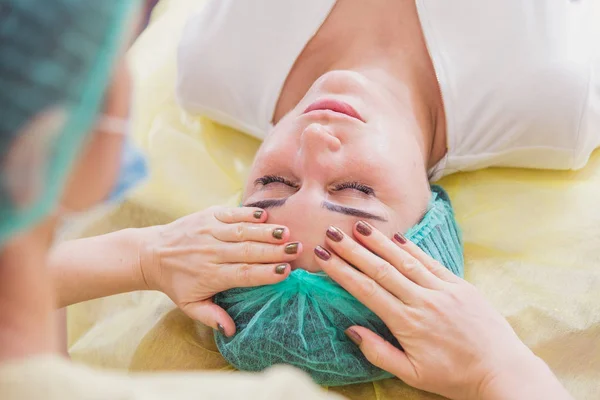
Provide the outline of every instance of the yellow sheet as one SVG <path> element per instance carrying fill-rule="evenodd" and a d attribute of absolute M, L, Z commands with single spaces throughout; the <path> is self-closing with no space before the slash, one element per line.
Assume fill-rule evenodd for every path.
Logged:
<path fill-rule="evenodd" d="M 596 399 L 600 377 L 600 155 L 597 151 L 585 170 L 578 172 L 549 172 L 499 169 L 454 175 L 441 182 L 451 195 L 465 239 L 466 279 L 475 284 L 508 319 L 524 342 L 548 363 L 577 399 Z M 89 228 L 87 234 L 106 232 L 128 226 L 141 226 L 165 222 L 214 204 L 237 204 L 245 175 L 258 144 L 254 139 L 204 120 L 186 115 L 176 105 L 174 99 L 175 49 L 185 16 L 204 2 L 196 0 L 163 0 L 150 27 L 130 53 L 137 85 L 134 123 L 135 137 L 150 156 L 151 180 L 127 204 L 107 218 Z M 215 347 L 210 329 L 194 323 L 177 310 L 165 296 L 157 293 L 133 293 L 81 304 L 69 309 L 70 352 L 73 358 L 89 364 L 135 371 L 178 370 L 231 370 Z M 335 389 L 352 399 L 432 399 L 437 397 L 413 390 L 395 379 L 369 384 L 356 385 Z"/>

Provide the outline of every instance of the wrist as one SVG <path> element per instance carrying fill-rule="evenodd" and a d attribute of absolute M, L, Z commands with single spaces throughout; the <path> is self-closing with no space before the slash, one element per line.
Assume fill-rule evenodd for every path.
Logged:
<path fill-rule="evenodd" d="M 562 386 L 545 362 L 527 349 L 527 352 L 521 356 L 515 358 L 513 362 L 507 365 L 502 369 L 490 374 L 479 387 L 477 399 L 484 400 L 502 400 L 509 399 L 513 400 L 539 398 L 563 400 L 572 398 Z"/>
<path fill-rule="evenodd" d="M 135 229 L 137 238 L 138 258 L 137 272 L 139 281 L 142 288 L 141 290 L 159 290 L 160 274 L 160 261 L 157 252 L 157 244 L 160 236 L 161 226 L 154 226 L 150 227 Z"/>

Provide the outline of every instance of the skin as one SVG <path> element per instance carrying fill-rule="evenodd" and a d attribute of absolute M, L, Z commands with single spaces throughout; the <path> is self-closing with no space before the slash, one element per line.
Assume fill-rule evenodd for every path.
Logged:
<path fill-rule="evenodd" d="M 443 135 L 439 135 L 439 104 L 422 74 L 424 60 L 406 39 L 405 63 L 393 64 L 390 54 L 384 58 L 388 34 L 404 37 L 415 25 L 415 20 L 400 18 L 381 0 L 360 9 L 361 1 L 341 0 L 324 28 L 337 19 L 347 29 L 362 18 L 373 23 L 379 18 L 391 18 L 379 28 L 397 21 L 407 32 L 366 29 L 358 42 L 368 43 L 367 34 L 374 30 L 380 43 L 362 59 L 398 67 L 387 70 L 366 65 L 337 65 L 357 60 L 340 45 L 325 51 L 338 61 L 327 64 L 327 71 L 306 71 L 323 77 L 303 91 L 304 78 L 290 76 L 287 82 L 289 97 L 283 96 L 276 112 L 286 114 L 265 142 L 254 165 L 245 198 L 247 202 L 288 197 L 285 205 L 257 214 L 258 208 L 212 208 L 163 226 L 129 230 L 66 243 L 49 252 L 61 212 L 54 213 L 3 246 L 0 256 L 0 362 L 58 352 L 58 339 L 53 318 L 53 308 L 98 297 L 136 290 L 152 289 L 164 291 L 188 315 L 230 335 L 236 331 L 232 320 L 210 300 L 215 293 L 234 287 L 274 283 L 286 278 L 293 263 L 321 268 L 379 315 L 396 335 L 406 351 L 401 352 L 361 326 L 349 332 L 370 361 L 419 388 L 455 398 L 501 399 L 531 398 L 540 393 L 550 393 L 544 398 L 570 398 L 546 366 L 526 349 L 503 318 L 486 303 L 476 289 L 451 274 L 409 244 L 398 244 L 388 239 L 394 231 L 403 231 L 418 220 L 429 197 L 424 170 L 443 155 Z M 107 197 L 115 179 L 123 138 L 100 131 L 93 132 L 71 176 L 59 209 L 84 210 Z M 305 105 L 322 95 L 340 97 L 352 104 L 364 117 L 364 123 L 324 112 L 301 116 Z M 118 65 L 103 113 L 124 119 L 128 112 L 129 85 L 125 64 Z M 354 224 L 358 218 L 322 209 L 324 199 L 338 206 L 358 207 L 386 220 L 373 221 L 372 235 L 361 236 Z M 254 180 L 266 173 L 281 173 L 297 180 L 295 185 L 256 187 Z M 374 197 L 352 189 L 336 190 L 336 183 L 358 178 L 373 187 Z M 332 221 L 357 239 L 344 235 L 339 242 L 327 238 L 324 225 Z M 327 261 L 310 254 L 316 242 L 324 245 L 331 253 Z M 286 244 L 305 236 L 294 254 L 285 253 Z M 357 7 L 343 18 L 339 10 L 350 5 Z M 310 52 L 295 68 L 313 57 Z M 313 47 L 323 52 L 322 44 L 316 41 Z M 402 1 L 398 5 L 410 7 L 412 2 Z M 292 99 L 302 92 L 297 106 Z"/>
<path fill-rule="evenodd" d="M 286 225 L 292 233 L 292 240 L 299 240 L 308 248 L 322 243 L 321 234 L 332 223 L 346 230 L 367 213 L 377 216 L 369 221 L 390 237 L 395 232 L 405 232 L 422 217 L 430 196 L 427 170 L 445 155 L 445 118 L 441 96 L 431 61 L 424 42 L 414 3 L 407 1 L 393 2 L 380 1 L 368 2 L 345 0 L 338 2 L 318 33 L 304 49 L 287 79 L 274 114 L 275 127 L 267 136 L 255 159 L 245 191 L 244 204 L 268 208 L 270 212 L 270 222 Z M 354 108 L 364 121 L 327 110 L 304 113 L 308 106 L 322 98 L 343 101 Z M 292 266 L 317 271 L 319 267 L 308 254 L 303 254 Z M 361 211 L 363 215 L 344 215 L 323 206 L 325 202 Z M 270 174 L 283 178 L 290 184 L 278 182 L 262 184 L 257 180 Z M 350 187 L 340 190 L 338 186 L 352 182 L 369 187 L 369 193 Z M 271 200 L 285 200 L 276 204 Z"/>
<path fill-rule="evenodd" d="M 336 206 L 351 208 L 355 213 L 372 214 L 371 222 L 390 236 L 396 231 L 405 231 L 415 224 L 425 211 L 430 195 L 424 162 L 424 151 L 417 136 L 397 132 L 421 132 L 412 117 L 397 114 L 393 111 L 397 104 L 383 87 L 362 73 L 350 71 L 334 71 L 326 74 L 317 81 L 298 105 L 282 119 L 265 140 L 257 155 L 249 177 L 244 204 L 269 209 L 270 221 L 287 226 L 292 233 L 292 240 L 300 240 L 309 249 L 321 243 L 320 234 L 332 223 L 349 230 L 358 217 L 335 211 Z M 366 122 L 342 114 L 324 110 L 302 113 L 311 104 L 320 98 L 339 99 L 353 106 Z M 309 254 L 304 254 L 292 265 L 312 271 L 318 270 Z M 264 175 L 284 178 L 285 182 L 259 182 Z"/>
<path fill-rule="evenodd" d="M 348 329 L 347 334 L 359 347 L 369 361 L 397 376 L 409 385 L 453 399 L 513 399 L 528 398 L 571 399 L 549 368 L 522 343 L 506 320 L 496 312 L 475 287 L 457 277 L 401 235 L 395 235 L 393 240 L 364 221 L 359 221 L 353 228 L 351 235 L 346 235 L 336 227 L 330 227 L 326 242 L 331 251 L 315 248 L 315 260 L 326 273 L 378 315 L 402 345 L 404 351 L 399 350 L 368 329 L 356 326 Z"/>

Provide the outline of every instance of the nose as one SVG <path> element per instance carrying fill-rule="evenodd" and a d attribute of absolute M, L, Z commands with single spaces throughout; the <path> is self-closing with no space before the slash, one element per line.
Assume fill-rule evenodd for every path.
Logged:
<path fill-rule="evenodd" d="M 326 164 L 330 163 L 333 155 L 341 150 L 341 143 L 339 139 L 331 133 L 328 127 L 318 123 L 314 123 L 307 126 L 301 134 L 300 143 L 300 151 L 303 161 L 313 167 L 321 168 L 325 168 Z"/>
<path fill-rule="evenodd" d="M 320 152 L 326 150 L 326 151 L 335 152 L 341 148 L 341 143 L 339 139 L 332 134 L 328 127 L 318 123 L 312 123 L 305 128 L 301 136 L 301 145 L 303 149 Z"/>

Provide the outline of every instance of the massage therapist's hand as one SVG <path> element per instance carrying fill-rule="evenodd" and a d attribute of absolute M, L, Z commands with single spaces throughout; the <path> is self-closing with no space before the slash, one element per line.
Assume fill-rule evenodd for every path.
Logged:
<path fill-rule="evenodd" d="M 228 335 L 235 334 L 235 324 L 229 315 L 212 301 L 214 294 L 233 288 L 274 284 L 287 278 L 291 269 L 289 262 L 297 258 L 302 250 L 300 243 L 285 243 L 291 234 L 285 226 L 266 224 L 267 212 L 256 208 L 232 208 L 216 207 L 181 218 L 167 225 L 148 228 L 140 256 L 141 269 L 149 289 L 160 290 L 166 294 L 190 317 L 216 329 L 220 329 Z"/>
<path fill-rule="evenodd" d="M 317 261 L 325 272 L 379 316 L 402 345 L 403 352 L 366 328 L 352 327 L 345 332 L 360 348 L 368 360 L 375 365 L 394 374 L 409 385 L 454 399 L 566 399 L 570 398 L 546 365 L 522 343 L 506 320 L 494 310 L 474 286 L 457 277 L 402 236 L 397 234 L 392 241 L 367 223 L 359 222 L 354 227 L 353 238 L 332 227 L 326 232 L 326 245 L 332 252 L 317 246 L 315 253 Z"/>

